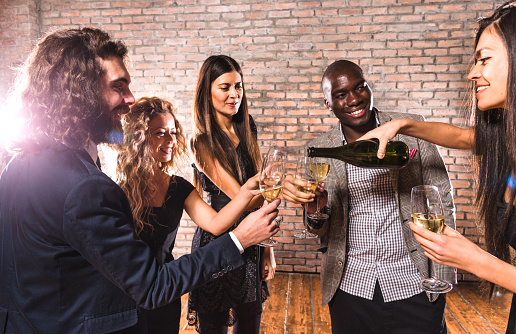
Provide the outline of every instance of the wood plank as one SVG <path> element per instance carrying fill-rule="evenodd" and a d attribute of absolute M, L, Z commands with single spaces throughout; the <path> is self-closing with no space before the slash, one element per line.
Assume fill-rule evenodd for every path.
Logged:
<path fill-rule="evenodd" d="M 463 328 L 460 323 L 454 316 L 446 306 L 445 311 L 445 316 L 448 334 L 467 334 L 467 333 Z"/>
<path fill-rule="evenodd" d="M 493 333 L 493 329 L 471 306 L 471 304 L 466 301 L 458 294 L 457 289 L 455 289 L 448 293 L 447 294 L 447 306 L 449 310 L 460 323 L 467 333 Z"/>
<path fill-rule="evenodd" d="M 311 275 L 312 291 L 312 302 L 314 322 L 314 333 L 319 334 L 331 334 L 331 321 L 329 312 L 328 305 L 322 306 L 322 293 L 320 287 L 320 275 Z"/>
<path fill-rule="evenodd" d="M 289 274 L 276 273 L 274 279 L 270 281 L 269 286 L 270 297 L 264 302 L 261 323 L 260 334 L 281 334 L 285 333 L 285 320 L 287 316 L 289 288 Z"/>
<path fill-rule="evenodd" d="M 269 285 L 271 295 L 264 305 L 260 334 L 308 333 L 313 334 L 331 334 L 331 324 L 328 307 L 321 307 L 320 275 L 316 274 L 298 274 L 278 272 Z M 460 282 L 447 296 L 447 303 L 445 314 L 449 334 L 485 334 L 504 333 L 511 302 L 512 292 L 503 292 L 496 294 L 490 303 L 487 297 L 478 287 L 478 283 L 472 282 Z M 187 325 L 187 295 L 182 296 L 181 334 L 196 334 L 194 327 Z M 233 333 L 231 327 L 227 334 Z"/>
<path fill-rule="evenodd" d="M 483 318 L 496 332 L 505 333 L 507 322 L 509 315 L 508 311 L 496 304 L 490 302 L 487 295 L 480 293 L 478 285 L 474 284 L 459 285 L 456 286 L 457 292 L 466 302 L 470 304 L 471 308 L 477 312 L 481 318 Z"/>
<path fill-rule="evenodd" d="M 290 280 L 290 286 L 292 290 L 289 296 L 289 301 L 287 321 L 286 323 L 287 333 L 298 334 L 313 334 L 312 301 L 312 295 L 311 291 L 312 289 L 310 276 L 305 274 L 289 274 Z"/>

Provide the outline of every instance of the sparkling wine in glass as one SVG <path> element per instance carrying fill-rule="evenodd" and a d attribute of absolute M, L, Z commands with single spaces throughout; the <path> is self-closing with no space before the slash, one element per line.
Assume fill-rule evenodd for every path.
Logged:
<path fill-rule="evenodd" d="M 328 175 L 330 171 L 330 161 L 328 158 L 316 157 L 311 157 L 309 161 L 309 166 L 310 174 L 312 177 L 318 184 L 324 181 Z M 330 217 L 326 214 L 321 212 L 319 205 L 319 196 L 316 197 L 317 204 L 317 208 L 316 212 L 308 215 L 309 218 L 315 220 L 324 220 Z"/>
<path fill-rule="evenodd" d="M 296 185 L 297 189 L 303 192 L 308 193 L 315 193 L 318 183 L 311 175 L 310 166 L 310 158 L 306 156 L 303 156 L 298 159 L 296 169 L 295 178 L 303 180 L 305 182 L 306 186 Z M 319 237 L 314 234 L 307 231 L 307 206 L 305 203 L 305 209 L 303 214 L 303 218 L 304 230 L 301 232 L 295 234 L 294 237 L 298 239 L 311 239 Z"/>
<path fill-rule="evenodd" d="M 441 233 L 444 227 L 444 216 L 442 204 L 438 189 L 436 186 L 424 185 L 412 187 L 411 197 L 412 211 L 412 217 L 414 224 L 436 233 Z M 435 276 L 434 263 L 428 258 L 429 264 L 430 278 L 423 278 L 421 282 L 423 290 L 432 293 L 446 293 L 452 290 L 453 286 L 451 283 L 440 279 Z"/>
<path fill-rule="evenodd" d="M 283 189 L 283 185 L 285 170 L 285 153 L 279 149 L 271 148 L 263 159 L 260 175 L 260 190 L 262 195 L 267 202 L 270 202 L 279 197 Z M 272 237 L 258 244 L 265 247 L 272 247 L 278 243 Z"/>

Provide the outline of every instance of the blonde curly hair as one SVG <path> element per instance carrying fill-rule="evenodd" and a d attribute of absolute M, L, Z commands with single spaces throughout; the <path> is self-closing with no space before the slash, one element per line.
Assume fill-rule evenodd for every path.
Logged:
<path fill-rule="evenodd" d="M 159 97 L 141 97 L 131 107 L 129 113 L 125 115 L 122 121 L 124 140 L 117 161 L 117 182 L 128 197 L 134 220 L 136 233 L 140 233 L 145 226 L 151 226 L 146 220 L 151 210 L 150 199 L 157 188 L 152 182 L 155 171 L 155 166 L 159 164 L 159 169 L 170 175 L 178 160 L 185 159 L 187 148 L 186 141 L 182 127 L 175 115 L 176 109 L 172 103 Z M 162 163 L 154 159 L 149 144 L 149 123 L 157 114 L 171 114 L 175 122 L 177 143 L 172 154 L 172 159 L 168 162 Z"/>

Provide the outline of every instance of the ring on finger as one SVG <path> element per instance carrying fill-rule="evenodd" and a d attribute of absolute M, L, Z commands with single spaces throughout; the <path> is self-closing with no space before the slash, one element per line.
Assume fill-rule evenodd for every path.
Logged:
<path fill-rule="evenodd" d="M 274 221 L 279 229 L 280 226 L 280 221 L 276 218 L 275 217 Z"/>

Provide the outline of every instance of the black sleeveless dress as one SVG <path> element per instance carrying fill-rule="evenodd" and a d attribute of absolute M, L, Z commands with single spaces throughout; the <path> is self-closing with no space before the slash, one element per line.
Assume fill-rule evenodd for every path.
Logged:
<path fill-rule="evenodd" d="M 514 226 L 516 218 L 516 212 L 513 212 L 507 224 L 505 232 L 505 239 L 508 244 L 514 249 L 516 249 L 516 235 L 514 232 Z M 513 296 L 511 306 L 506 333 L 507 334 L 516 334 L 516 294 L 513 293 Z M 497 219 L 499 223 L 502 220 L 505 212 L 508 205 L 502 198 L 497 205 Z"/>
<path fill-rule="evenodd" d="M 214 319 L 218 324 L 212 324 L 217 327 L 222 325 L 231 326 L 238 320 L 231 309 L 243 304 L 257 302 L 251 307 L 256 310 L 256 314 L 261 314 L 261 304 L 268 296 L 267 284 L 261 281 L 259 273 L 260 258 L 262 250 L 260 246 L 253 246 L 246 249 L 243 254 L 245 261 L 245 265 L 231 271 L 219 278 L 212 280 L 189 293 L 189 312 L 188 319 L 190 325 L 198 325 L 198 314 L 205 315 L 223 313 L 225 317 Z M 196 169 L 197 174 L 207 195 L 207 203 L 218 212 L 231 200 L 204 174 Z M 255 174 L 248 152 L 239 144 L 236 149 L 244 182 Z M 207 244 L 218 237 L 197 227 L 192 243 L 192 251 Z M 246 211 L 239 219 L 226 233 L 236 228 L 239 224 L 251 211 Z M 209 316 L 210 320 L 214 318 Z"/>
<path fill-rule="evenodd" d="M 186 199 L 195 188 L 189 181 L 177 176 L 172 176 L 170 182 L 168 190 L 163 206 L 159 207 L 153 207 L 150 213 L 144 220 L 152 225 L 152 228 L 146 225 L 140 233 L 139 237 L 150 246 L 157 261 L 160 265 L 174 260 L 171 253 L 173 249 L 177 232 L 183 213 L 184 203 Z M 181 312 L 181 300 L 179 298 L 170 304 L 154 310 L 147 310 L 139 308 L 139 317 L 145 318 L 147 325 L 147 332 L 155 334 L 170 334 L 179 332 L 179 328 Z"/>

